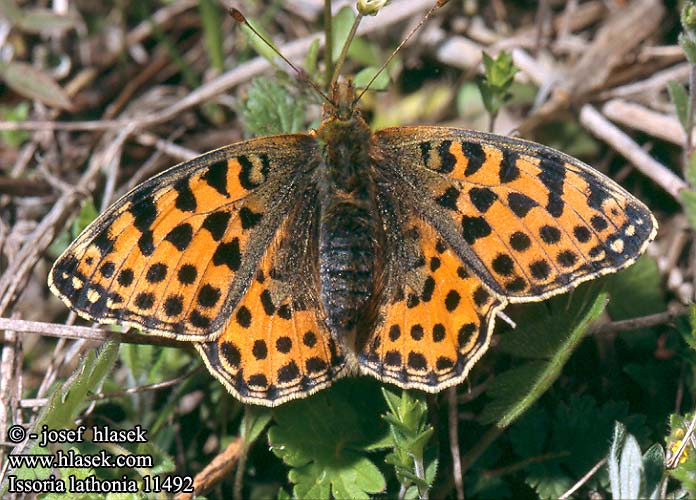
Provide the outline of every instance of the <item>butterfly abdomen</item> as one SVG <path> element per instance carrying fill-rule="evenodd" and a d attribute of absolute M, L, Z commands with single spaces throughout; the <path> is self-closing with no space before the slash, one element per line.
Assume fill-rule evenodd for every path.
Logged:
<path fill-rule="evenodd" d="M 375 230 L 371 221 L 367 204 L 348 201 L 341 201 L 327 208 L 321 219 L 319 248 L 321 297 L 330 331 L 341 334 L 351 331 L 364 313 L 366 305 L 374 292 L 375 242 Z"/>

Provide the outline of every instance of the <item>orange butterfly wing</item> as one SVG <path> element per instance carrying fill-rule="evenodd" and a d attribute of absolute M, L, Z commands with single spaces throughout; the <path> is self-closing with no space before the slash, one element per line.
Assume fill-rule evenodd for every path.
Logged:
<path fill-rule="evenodd" d="M 315 195 L 310 190 L 305 200 L 309 202 L 292 213 L 262 258 L 255 277 L 243 299 L 237 304 L 221 334 L 216 340 L 196 345 L 210 371 L 240 400 L 247 403 L 275 406 L 288 400 L 309 395 L 327 386 L 348 372 L 346 360 L 341 348 L 333 339 L 324 321 L 321 307 L 317 302 L 317 281 L 315 248 L 310 239 L 316 226 Z"/>
<path fill-rule="evenodd" d="M 216 150 L 172 168 L 140 185 L 116 202 L 78 237 L 56 262 L 49 276 L 49 287 L 70 307 L 87 319 L 102 322 L 118 322 L 164 336 L 185 340 L 208 340 L 217 337 L 231 311 L 244 295 L 260 258 L 269 244 L 306 176 L 296 175 L 309 165 L 319 162 L 317 141 L 308 133 L 253 139 Z"/>
<path fill-rule="evenodd" d="M 389 287 L 391 295 L 381 307 L 377 327 L 364 343 L 358 358 L 363 372 L 368 373 L 382 380 L 394 383 L 403 388 L 416 388 L 432 392 L 461 382 L 475 363 L 487 349 L 493 329 L 495 313 L 507 304 L 507 300 L 495 296 L 491 291 L 438 235 L 434 229 L 422 220 L 414 219 L 407 233 L 421 255 L 421 265 Z"/>
<path fill-rule="evenodd" d="M 373 136 L 372 159 L 386 190 L 397 193 L 403 219 L 412 225 L 401 245 L 416 247 L 410 270 L 403 267 L 392 252 L 387 268 L 383 296 L 378 308 L 376 329 L 364 333 L 358 347 L 361 370 L 405 388 L 413 387 L 432 392 L 460 382 L 487 348 L 497 312 L 509 302 L 541 301 L 594 277 L 620 270 L 634 262 L 656 235 L 657 223 L 648 208 L 614 182 L 575 159 L 554 150 L 530 142 L 464 130 L 433 127 L 401 127 L 377 131 Z"/>
<path fill-rule="evenodd" d="M 637 259 L 656 235 L 657 223 L 647 207 L 613 181 L 576 159 L 547 147 L 527 141 L 464 130 L 433 127 L 402 127 L 378 131 L 375 135 L 384 162 L 397 164 L 404 185 L 419 185 L 424 191 L 420 198 L 414 197 L 417 209 L 457 249 L 460 256 L 496 294 L 510 298 L 510 302 L 525 302 L 542 300 L 595 277 L 625 268 Z"/>

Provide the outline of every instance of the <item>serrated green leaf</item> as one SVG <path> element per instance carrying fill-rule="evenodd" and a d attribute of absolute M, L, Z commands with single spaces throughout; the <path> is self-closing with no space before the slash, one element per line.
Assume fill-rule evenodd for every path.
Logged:
<path fill-rule="evenodd" d="M 678 42 L 680 46 L 684 52 L 690 64 L 696 64 L 696 42 L 688 35 L 684 33 L 680 33 L 678 38 Z"/>
<path fill-rule="evenodd" d="M 297 132 L 304 129 L 304 114 L 306 105 L 304 99 L 291 95 L 286 86 L 277 81 L 264 78 L 258 78 L 253 80 L 247 95 L 247 99 L 243 105 L 241 111 L 245 127 L 250 134 L 256 136 Z"/>
<path fill-rule="evenodd" d="M 667 84 L 668 92 L 683 130 L 687 132 L 689 109 L 690 108 L 689 103 L 688 94 L 684 86 L 680 83 L 676 81 L 669 81 Z"/>
<path fill-rule="evenodd" d="M 56 83 L 52 77 L 29 64 L 16 61 L 0 62 L 0 78 L 11 88 L 19 94 L 30 99 L 35 99 L 47 105 L 67 110 L 72 109 L 72 104 L 69 97 L 62 87 Z"/>
<path fill-rule="evenodd" d="M 689 309 L 689 324 L 690 328 L 684 332 L 683 336 L 685 340 L 689 346 L 692 350 L 696 351 L 696 306 L 692 305 Z"/>
<path fill-rule="evenodd" d="M 382 440 L 387 431 L 386 426 L 378 416 L 379 410 L 384 404 L 379 396 L 376 382 L 365 379 L 342 380 L 327 390 L 323 391 L 308 399 L 290 402 L 274 410 L 274 425 L 267 431 L 272 452 L 292 468 L 288 477 L 294 485 L 294 495 L 298 498 L 329 498 L 329 493 L 335 497 L 349 493 L 362 497 L 382 491 L 386 484 L 381 474 L 365 455 L 365 450 L 375 443 Z M 355 477 L 356 463 L 366 476 L 358 482 Z"/>
<path fill-rule="evenodd" d="M 563 367 L 593 321 L 599 316 L 606 306 L 607 294 L 594 292 L 588 287 L 583 298 L 578 298 L 571 307 L 571 311 L 555 312 L 559 335 L 562 340 L 549 358 L 544 361 L 533 361 L 504 373 L 496 378 L 486 393 L 493 399 L 484 409 L 480 417 L 481 421 L 487 423 L 495 422 L 499 428 L 506 428 L 527 409 L 550 387 L 560 374 Z M 536 329 L 536 325 L 530 324 L 527 328 Z M 543 333 L 550 334 L 549 330 Z M 542 321 L 547 322 L 545 317 Z"/>
<path fill-rule="evenodd" d="M 550 455 L 548 460 L 528 465 L 525 482 L 535 490 L 539 498 L 548 499 L 557 498 L 571 486 L 591 467 L 605 455 L 607 444 L 611 439 L 615 421 L 623 421 L 635 435 L 646 436 L 645 417 L 638 415 L 629 415 L 627 402 L 612 402 L 598 405 L 595 399 L 588 395 L 570 397 L 569 403 L 559 403 L 550 418 L 542 407 L 536 406 L 511 426 L 508 432 L 518 434 L 526 442 L 534 439 L 542 441 L 537 452 L 532 444 L 525 445 L 524 452 L 519 456 L 526 457 L 544 454 Z M 591 489 L 603 489 L 608 486 L 608 479 L 602 471 L 591 478 L 585 486 Z M 530 418 L 538 421 L 531 428 Z M 523 436 L 529 430 L 533 436 Z"/>

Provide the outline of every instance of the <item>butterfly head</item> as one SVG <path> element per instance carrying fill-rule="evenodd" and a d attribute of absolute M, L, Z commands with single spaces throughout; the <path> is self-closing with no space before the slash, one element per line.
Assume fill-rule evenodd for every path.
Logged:
<path fill-rule="evenodd" d="M 322 114 L 322 122 L 318 131 L 319 137 L 325 142 L 331 142 L 345 138 L 366 139 L 370 133 L 369 127 L 362 117 L 356 106 L 356 92 L 352 81 L 339 79 L 332 87 L 327 102 L 323 103 Z"/>

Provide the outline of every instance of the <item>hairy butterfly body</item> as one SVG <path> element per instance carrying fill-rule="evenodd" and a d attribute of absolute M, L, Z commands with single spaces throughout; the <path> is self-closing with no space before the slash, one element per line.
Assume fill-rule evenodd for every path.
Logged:
<path fill-rule="evenodd" d="M 616 271 L 633 263 L 656 235 L 657 223 L 648 208 L 614 182 L 575 159 L 539 144 L 466 130 L 435 127 L 398 127 L 372 132 L 353 106 L 355 95 L 350 82 L 335 84 L 317 132 L 263 137 L 228 146 L 176 166 L 142 184 L 119 200 L 81 234 L 56 262 L 48 278 L 52 290 L 83 317 L 100 322 L 119 322 L 158 335 L 194 342 L 209 369 L 242 402 L 271 406 L 315 392 L 348 373 L 365 373 L 402 387 L 435 392 L 460 382 L 488 347 L 496 313 L 509 303 L 539 301 L 598 276 Z"/>

